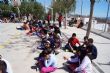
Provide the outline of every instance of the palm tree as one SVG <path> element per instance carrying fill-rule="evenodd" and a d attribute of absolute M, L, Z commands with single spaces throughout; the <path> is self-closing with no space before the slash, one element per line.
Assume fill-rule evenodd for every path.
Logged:
<path fill-rule="evenodd" d="M 82 12 L 83 8 L 82 10 L 83 4 L 83 0 L 81 0 L 81 15 L 82 17 Z"/>
<path fill-rule="evenodd" d="M 95 0 L 90 0 L 90 16 L 88 25 L 86 35 L 87 36 L 89 37 L 91 28 L 92 20 L 94 8 L 95 2 Z"/>
<path fill-rule="evenodd" d="M 110 6 L 110 0 L 106 0 L 108 3 L 107 14 L 106 18 L 106 22 L 104 30 L 105 33 L 106 30 L 108 19 L 109 10 Z"/>
<path fill-rule="evenodd" d="M 55 13 L 60 11 L 61 13 L 65 14 L 65 9 L 66 7 L 68 13 L 70 10 L 73 10 L 74 12 L 76 4 L 76 0 L 54 0 L 53 2 L 53 6 L 52 6 L 54 11 L 54 15 Z"/>
<path fill-rule="evenodd" d="M 89 38 L 91 28 L 92 20 L 93 15 L 94 5 L 96 1 L 96 0 L 90 0 L 91 5 L 90 6 L 90 14 L 89 23 L 87 29 L 86 36 L 88 36 Z M 106 19 L 106 23 L 107 25 L 109 11 L 110 7 L 110 0 L 104 0 L 108 2 L 108 6 Z M 105 24 L 104 33 L 106 30 L 106 26 Z M 98 0 L 99 1 L 101 0 Z"/>
<path fill-rule="evenodd" d="M 53 4 L 52 8 L 53 6 L 54 15 L 55 13 L 60 11 L 62 14 L 65 14 L 65 27 L 66 29 L 66 24 L 67 22 L 66 21 L 67 17 L 67 13 L 70 11 L 75 11 L 76 5 L 76 0 L 54 0 Z"/>

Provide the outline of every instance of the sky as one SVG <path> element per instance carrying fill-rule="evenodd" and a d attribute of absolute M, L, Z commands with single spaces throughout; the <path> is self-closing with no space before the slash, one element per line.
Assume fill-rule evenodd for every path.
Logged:
<path fill-rule="evenodd" d="M 97 2 L 95 3 L 94 10 L 94 16 L 97 17 L 106 17 L 107 15 L 107 9 L 108 5 L 107 2 L 106 2 L 103 0 L 99 2 Z M 83 0 L 83 8 L 82 6 L 83 9 L 82 14 L 85 15 L 89 15 L 90 11 L 90 0 Z M 77 14 L 81 14 L 81 0 L 77 0 L 76 6 L 76 10 L 75 13 Z M 47 7 L 49 7 L 51 5 L 51 1 L 53 0 L 36 0 Z M 110 16 L 110 10 L 109 12 L 109 18 Z M 72 13 L 74 13 L 73 11 Z"/>
<path fill-rule="evenodd" d="M 48 7 L 51 5 L 51 1 L 53 0 L 35 0 L 39 2 L 44 6 L 44 4 L 47 8 Z"/>

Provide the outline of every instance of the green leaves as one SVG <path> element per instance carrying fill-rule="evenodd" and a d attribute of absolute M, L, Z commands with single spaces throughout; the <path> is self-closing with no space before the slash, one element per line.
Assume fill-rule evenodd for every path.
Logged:
<path fill-rule="evenodd" d="M 20 10 L 22 14 L 26 14 L 31 13 L 39 18 L 43 17 L 44 13 L 44 9 L 42 5 L 40 3 L 36 2 L 25 2 L 21 4 L 20 9 Z"/>
<path fill-rule="evenodd" d="M 65 13 L 65 8 L 67 11 L 68 12 L 72 10 L 74 11 L 76 6 L 76 0 L 56 0 L 55 2 L 54 0 L 53 6 L 52 6 L 55 14 L 57 12 Z"/>
<path fill-rule="evenodd" d="M 40 3 L 36 2 L 25 2 L 21 3 L 21 6 L 19 7 L 21 15 L 22 14 L 27 14 L 29 13 L 34 14 L 32 15 L 39 17 L 37 18 L 42 18 L 44 14 L 44 10 L 45 12 L 44 8 Z M 5 14 L 6 17 L 8 17 L 10 12 L 15 12 L 17 15 L 17 8 L 10 5 L 4 4 L 0 4 L 0 8 L 3 12 L 3 14 Z M 3 15 L 3 16 L 4 16 L 5 15 Z"/>

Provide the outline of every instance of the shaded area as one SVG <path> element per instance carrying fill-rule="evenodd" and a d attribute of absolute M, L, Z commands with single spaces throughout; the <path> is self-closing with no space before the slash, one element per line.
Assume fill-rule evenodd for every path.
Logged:
<path fill-rule="evenodd" d="M 97 63 L 100 65 L 110 65 L 110 62 L 106 63 Z"/>

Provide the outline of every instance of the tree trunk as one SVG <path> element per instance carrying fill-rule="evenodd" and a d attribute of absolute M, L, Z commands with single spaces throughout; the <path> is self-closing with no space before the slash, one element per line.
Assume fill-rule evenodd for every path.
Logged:
<path fill-rule="evenodd" d="M 67 9 L 65 7 L 65 23 L 64 24 L 66 30 L 67 20 Z"/>
<path fill-rule="evenodd" d="M 90 0 L 91 3 L 90 8 L 90 16 L 88 25 L 86 35 L 87 36 L 89 37 L 91 29 L 92 21 L 93 14 L 94 8 L 95 0 Z"/>
<path fill-rule="evenodd" d="M 106 21 L 104 29 L 104 32 L 106 32 L 107 25 L 108 21 L 109 11 L 110 6 L 110 2 L 109 0 L 108 5 L 107 12 Z M 107 30 L 108 32 L 108 29 Z"/>
<path fill-rule="evenodd" d="M 81 18 L 82 16 L 82 10 L 83 4 L 83 0 L 81 0 Z"/>

